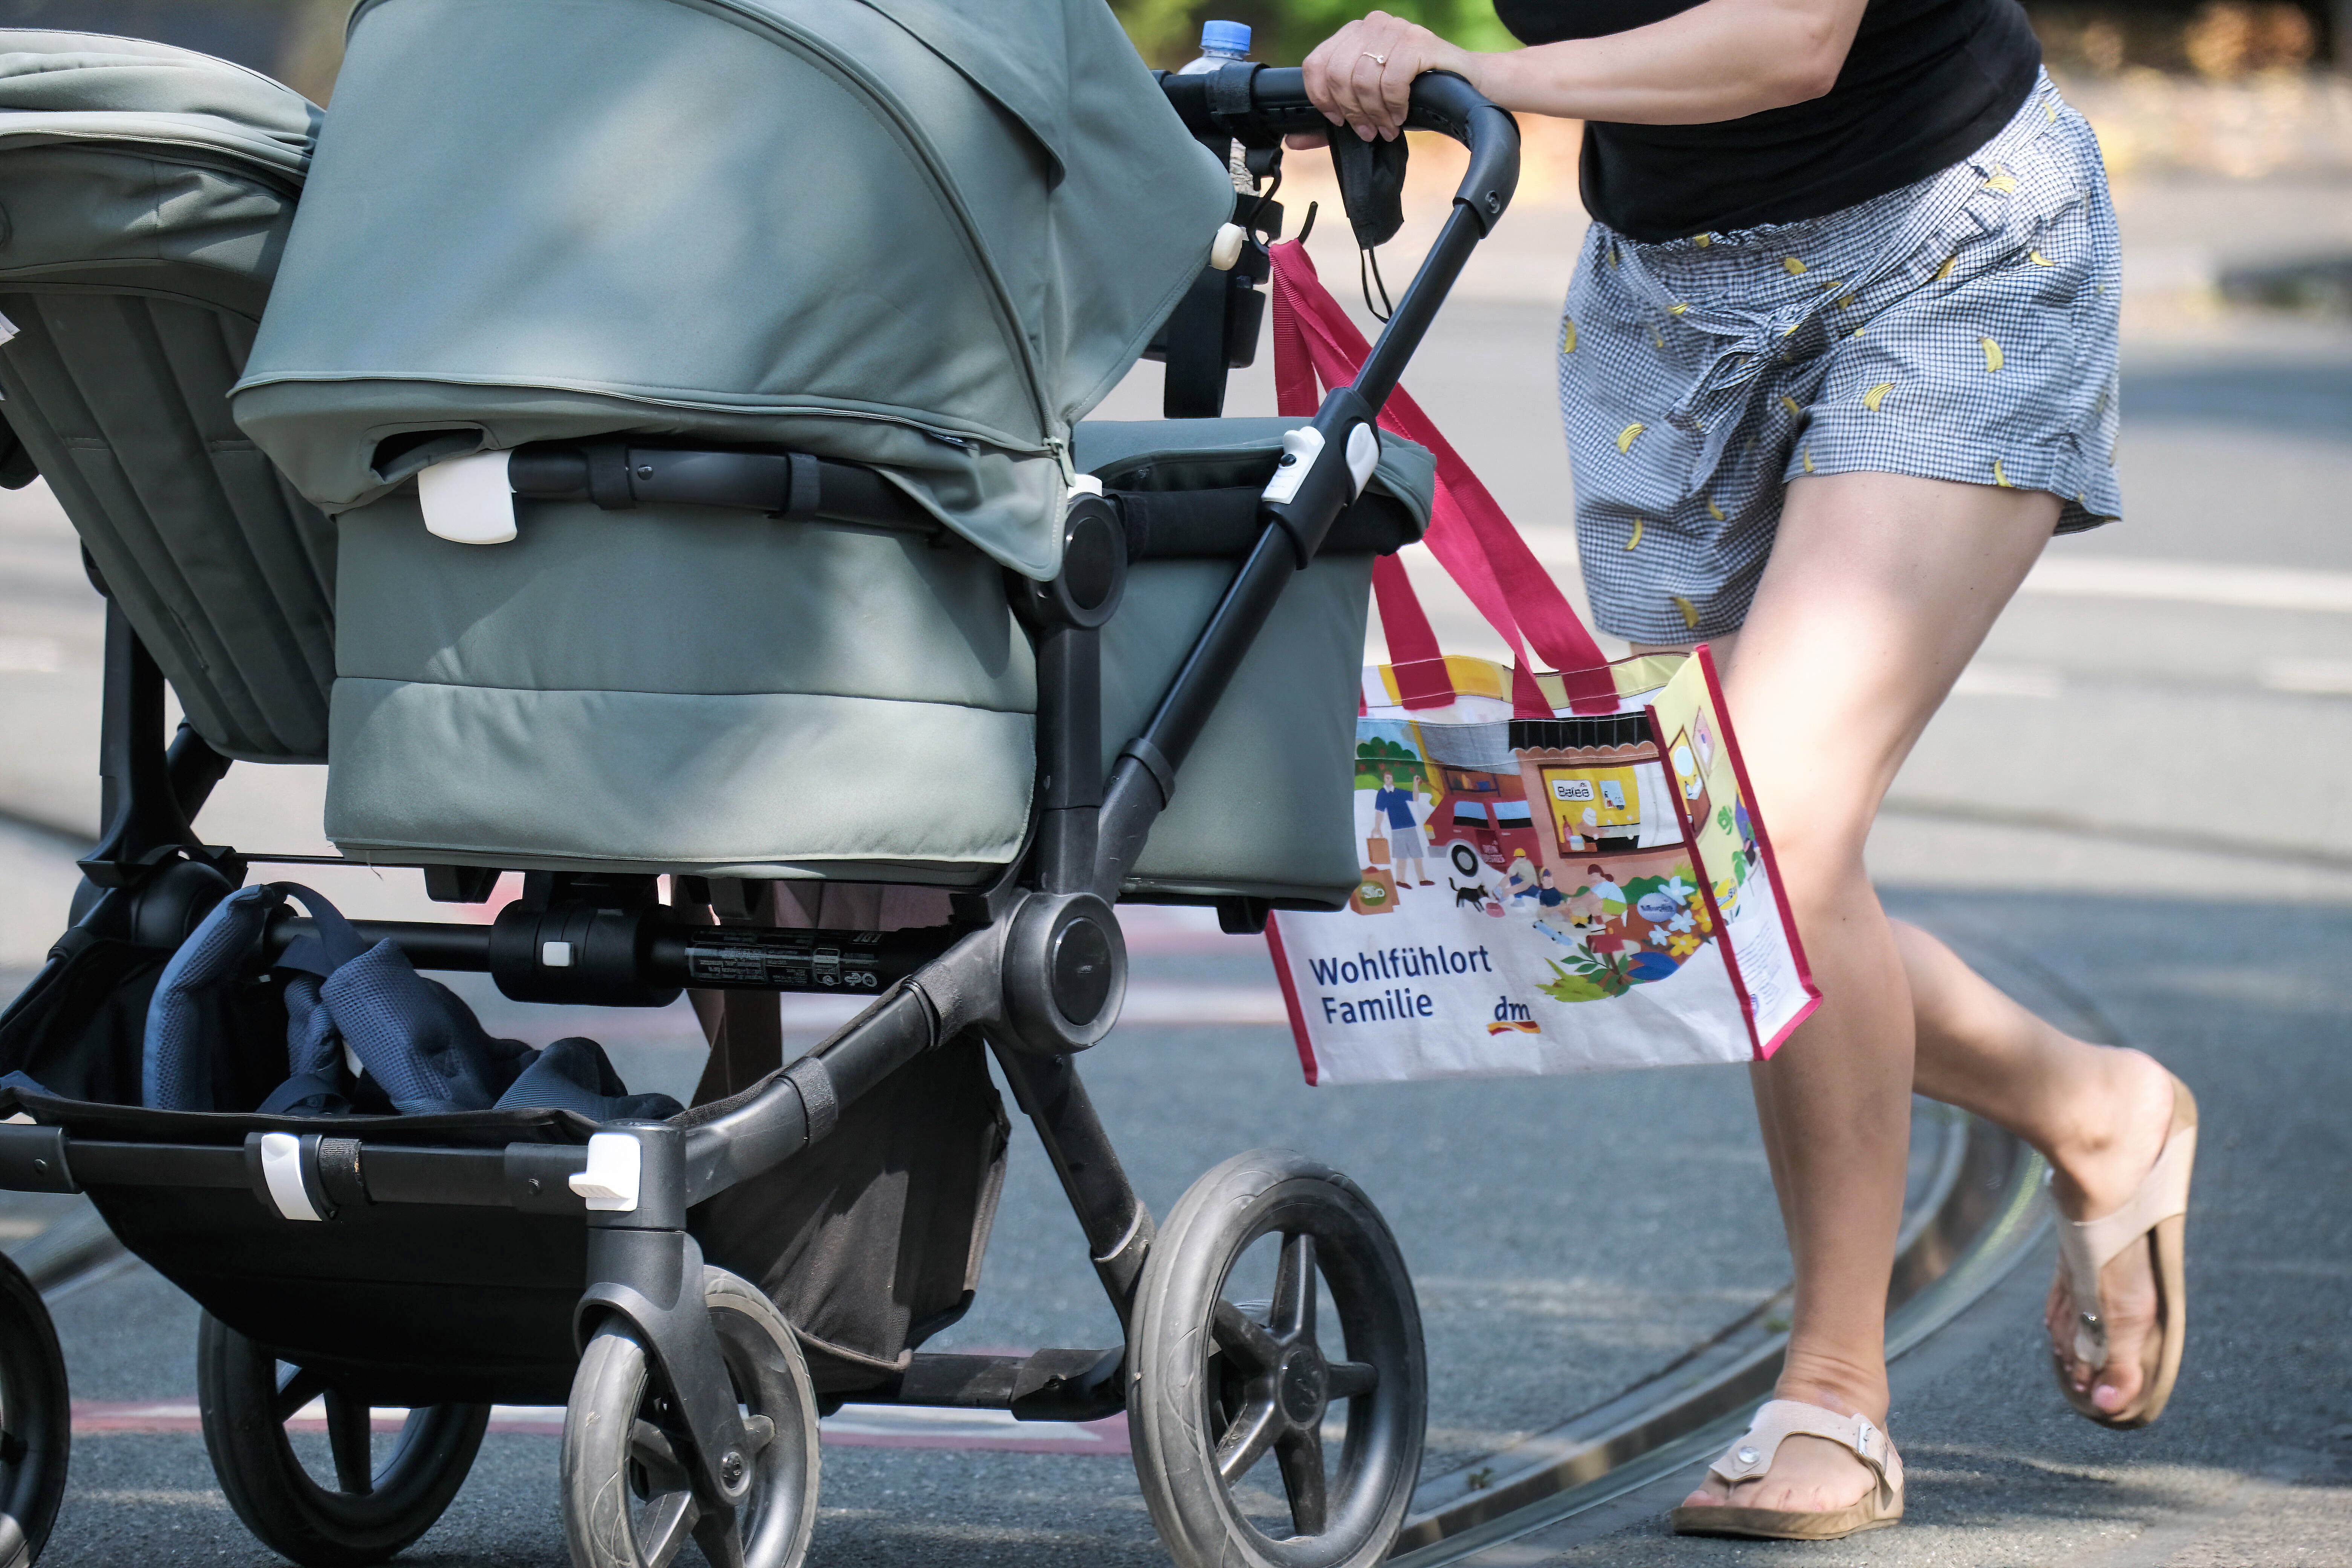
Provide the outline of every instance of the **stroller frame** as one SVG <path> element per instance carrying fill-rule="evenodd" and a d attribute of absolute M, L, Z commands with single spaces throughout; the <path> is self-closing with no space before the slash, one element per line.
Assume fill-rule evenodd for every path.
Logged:
<path fill-rule="evenodd" d="M 252 1132 L 243 1147 L 93 1139 L 49 1125 L 0 1124 L 0 1187 L 70 1194 L 96 1184 L 246 1189 L 289 1220 L 325 1221 L 356 1205 L 509 1208 L 586 1226 L 588 1278 L 572 1319 L 576 1344 L 614 1319 L 631 1324 L 676 1402 L 696 1504 L 726 1537 L 752 1483 L 746 1457 L 757 1450 L 696 1282 L 702 1256 L 686 1224 L 689 1206 L 792 1158 L 829 1133 L 841 1109 L 924 1053 L 965 1035 L 985 1041 L 1039 1138 L 1082 1227 L 1105 1292 L 1132 1342 L 1139 1288 L 1160 1232 L 1128 1180 L 1071 1059 L 1117 1022 L 1128 968 L 1114 905 L 1187 754 L 1292 575 L 1310 563 L 1370 472 L 1366 434 L 1471 252 L 1506 209 L 1517 176 L 1517 126 L 1460 79 L 1439 72 L 1414 83 L 1410 124 L 1464 141 L 1472 155 L 1450 216 L 1352 385 L 1331 391 L 1306 431 L 1293 431 L 1244 563 L 1150 720 L 1101 777 L 1100 637 L 1123 585 L 1128 554 L 1116 497 L 1077 497 L 1067 512 L 1062 574 L 1014 589 L 1037 640 L 1039 784 L 1027 849 L 989 886 L 953 895 L 950 925 L 880 934 L 671 923 L 647 877 L 537 872 L 493 926 L 356 921 L 362 941 L 393 940 L 418 968 L 488 971 L 518 999 L 657 1005 L 681 988 L 835 991 L 845 964 L 878 994 L 830 1038 L 694 1124 L 616 1122 L 581 1144 L 439 1147 L 310 1130 Z M 204 846 L 189 823 L 229 763 L 187 727 L 163 745 L 163 676 L 110 598 L 103 692 L 104 840 L 86 859 L 75 924 L 151 945 L 174 945 L 251 861 L 303 861 Z M 1085 1421 L 1126 1409 L 1138 1375 L 1127 1346 L 994 1356 L 918 1352 L 895 1382 L 854 1395 L 858 1402 L 1003 1409 L 1023 1419 Z M 1213 144 L 1277 150 L 1286 132 L 1326 129 L 1296 70 L 1237 65 L 1161 83 L 1190 130 Z M 1326 1405 L 1370 1394 L 1362 1368 L 1314 1355 L 1311 1298 L 1303 1352 L 1285 1342 L 1285 1431 L 1318 1431 Z M 1380 1401 L 1401 1427 L 1371 1440 L 1418 1463 L 1418 1327 L 1412 1405 Z M 494 870 L 427 868 L 436 898 L 486 899 Z M 1264 900 L 1219 900 L 1227 931 L 1263 929 Z M 268 930 L 271 954 L 310 932 L 312 922 L 280 910 Z M 1376 1562 L 1398 1525 L 1391 1516 L 1380 1534 L 1329 1561 Z M 1311 1506 L 1291 1498 L 1301 1536 L 1323 1521 L 1319 1461 Z"/>

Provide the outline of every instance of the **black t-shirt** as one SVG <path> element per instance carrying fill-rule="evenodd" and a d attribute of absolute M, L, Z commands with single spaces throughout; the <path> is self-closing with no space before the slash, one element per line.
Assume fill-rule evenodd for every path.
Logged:
<path fill-rule="evenodd" d="M 1958 161 L 1990 139 L 2022 104 L 2038 76 L 2041 48 L 2017 0 L 1870 0 L 1832 92 L 1819 99 L 1715 124 L 1664 125 L 1588 122 L 1580 178 L 1588 212 L 1618 231 L 1643 242 L 1818 216 L 1923 179 Z M 1700 0 L 1496 0 L 1497 15 L 1513 34 L 1529 45 L 1612 34 L 1647 25 L 1690 8 Z"/>

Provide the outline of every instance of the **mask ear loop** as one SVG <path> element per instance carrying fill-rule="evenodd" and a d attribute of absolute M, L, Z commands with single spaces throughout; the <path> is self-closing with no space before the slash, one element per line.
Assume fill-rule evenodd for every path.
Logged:
<path fill-rule="evenodd" d="M 1360 286 L 1369 313 L 1384 325 L 1390 321 L 1394 309 L 1381 274 L 1375 249 L 1360 247 Z M 1372 302 L 1372 288 L 1378 286 L 1381 304 L 1376 308 Z"/>

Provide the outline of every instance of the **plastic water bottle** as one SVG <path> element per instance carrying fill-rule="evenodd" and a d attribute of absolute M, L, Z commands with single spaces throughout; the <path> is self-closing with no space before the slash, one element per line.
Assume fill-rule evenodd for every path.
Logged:
<path fill-rule="evenodd" d="M 1253 36 L 1248 24 L 1225 20 L 1208 20 L 1202 25 L 1200 56 L 1181 68 L 1176 74 L 1188 75 L 1210 72 L 1228 64 L 1246 61 Z M 1236 142 L 1228 145 L 1228 172 L 1237 192 L 1254 192 L 1257 183 L 1247 168 L 1243 148 Z"/>
<path fill-rule="evenodd" d="M 1251 27 L 1245 23 L 1211 19 L 1202 24 L 1200 42 L 1201 55 L 1180 69 L 1178 75 L 1199 74 L 1213 70 L 1226 64 L 1246 60 L 1251 44 Z"/>

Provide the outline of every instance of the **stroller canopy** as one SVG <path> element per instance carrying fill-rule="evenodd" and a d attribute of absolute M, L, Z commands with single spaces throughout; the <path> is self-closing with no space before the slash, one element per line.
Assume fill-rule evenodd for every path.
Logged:
<path fill-rule="evenodd" d="M 433 460 L 532 440 L 618 433 L 782 446 L 880 468 L 982 550 L 1034 578 L 1055 573 L 1070 427 L 1124 373 L 1200 268 L 1234 196 L 1220 161 L 1187 135 L 1102 0 L 366 0 L 355 14 L 345 66 L 269 310 L 234 406 L 238 419 L 314 501 L 335 511 L 376 499 Z"/>
<path fill-rule="evenodd" d="M 37 467 L 70 518 L 116 603 L 165 671 L 191 724 L 224 754 L 257 762 L 324 761 L 332 664 L 332 528 L 288 488 L 232 421 L 226 394 L 242 369 L 287 237 L 320 111 L 295 92 L 239 66 L 155 43 L 85 34 L 7 29 L 0 31 L 0 306 L 12 331 L 0 335 L 0 482 L 25 483 Z"/>
<path fill-rule="evenodd" d="M 213 303 L 245 314 L 259 314 L 284 230 L 276 220 L 301 183 L 320 112 L 299 95 L 257 73 L 200 54 L 143 40 L 68 32 L 0 29 L 0 155 L 56 147 L 59 158 L 12 160 L 7 168 L 9 226 L 0 255 L 0 278 L 89 286 L 157 285 L 163 270 L 173 274 L 164 292 L 205 291 Z M 92 180 L 79 177 L 91 162 L 73 152 L 100 153 L 119 148 L 129 170 L 151 149 L 174 166 L 170 176 Z M 253 181 L 279 185 L 285 199 L 275 203 L 249 189 Z M 192 172 L 210 163 L 228 177 L 209 181 Z"/>

